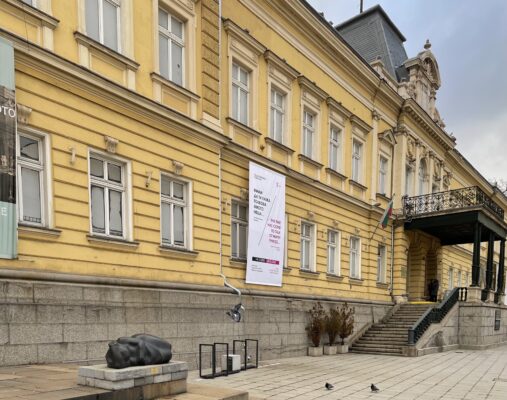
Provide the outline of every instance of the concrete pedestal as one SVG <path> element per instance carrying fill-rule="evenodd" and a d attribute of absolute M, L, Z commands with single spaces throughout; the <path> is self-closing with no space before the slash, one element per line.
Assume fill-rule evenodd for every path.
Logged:
<path fill-rule="evenodd" d="M 186 392 L 186 381 L 188 373 L 188 366 L 186 362 L 173 361 L 167 364 L 153 365 L 132 367 L 121 369 L 116 369 L 108 368 L 107 365 L 84 366 L 79 368 L 78 373 L 78 384 L 82 385 L 95 387 L 108 390 L 126 390 L 138 387 L 143 387 L 143 392 L 149 393 L 143 397 L 146 400 L 169 395 L 182 393 Z"/>
<path fill-rule="evenodd" d="M 478 303 L 482 302 L 481 297 L 482 293 L 482 289 L 479 287 L 469 287 L 467 291 L 467 302 Z"/>

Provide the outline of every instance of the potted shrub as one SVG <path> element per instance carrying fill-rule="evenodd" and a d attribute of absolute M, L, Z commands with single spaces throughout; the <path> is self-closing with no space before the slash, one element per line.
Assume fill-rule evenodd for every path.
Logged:
<path fill-rule="evenodd" d="M 341 344 L 337 348 L 337 353 L 344 353 L 348 352 L 348 344 L 345 344 L 345 339 L 352 334 L 354 327 L 354 308 L 349 307 L 347 303 L 344 303 L 341 307 L 336 309 L 337 311 L 337 319 L 338 335 L 341 339 Z"/>
<path fill-rule="evenodd" d="M 309 312 L 310 316 L 309 322 L 306 328 L 307 333 L 312 343 L 312 346 L 308 348 L 308 356 L 318 356 L 323 354 L 323 350 L 321 344 L 321 337 L 324 329 L 325 319 L 325 313 L 323 308 L 319 301 L 312 308 Z"/>
<path fill-rule="evenodd" d="M 328 345 L 324 345 L 324 354 L 329 355 L 335 355 L 337 352 L 337 347 L 335 343 L 336 339 L 338 335 L 339 327 L 339 312 L 338 307 L 331 307 L 328 313 L 325 318 L 325 332 L 327 333 L 329 341 Z"/>

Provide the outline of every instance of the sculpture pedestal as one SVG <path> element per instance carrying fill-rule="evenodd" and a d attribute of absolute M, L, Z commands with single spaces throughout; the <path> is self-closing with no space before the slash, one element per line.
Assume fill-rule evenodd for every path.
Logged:
<path fill-rule="evenodd" d="M 142 390 L 143 394 L 142 398 L 146 400 L 164 396 L 177 394 L 186 392 L 186 381 L 188 373 L 188 366 L 186 362 L 172 361 L 166 364 L 130 367 L 122 369 L 116 369 L 108 368 L 106 364 L 100 365 L 80 367 L 78 371 L 78 384 L 82 385 L 95 387 L 108 390 L 126 390 L 133 389 Z"/>
<path fill-rule="evenodd" d="M 470 287 L 466 290 L 468 291 L 467 296 L 467 302 L 477 303 L 481 303 L 482 302 L 481 297 L 482 293 L 482 289 L 479 287 Z"/>

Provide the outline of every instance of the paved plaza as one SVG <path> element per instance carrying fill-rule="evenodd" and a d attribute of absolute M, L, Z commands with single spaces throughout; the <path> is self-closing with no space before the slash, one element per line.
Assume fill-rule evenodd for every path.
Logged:
<path fill-rule="evenodd" d="M 302 357 L 263 362 L 259 368 L 211 380 L 200 380 L 195 372 L 190 374 L 189 383 L 196 382 L 210 385 L 240 389 L 248 391 L 251 399 L 361 399 L 458 399 L 477 400 L 484 399 L 507 400 L 507 345 L 494 349 L 482 351 L 459 350 L 412 358 L 348 353 L 343 355 L 315 357 Z M 371 393 L 370 384 L 375 383 L 381 390 L 377 393 Z M 334 389 L 329 391 L 324 388 L 326 381 L 334 385 Z"/>

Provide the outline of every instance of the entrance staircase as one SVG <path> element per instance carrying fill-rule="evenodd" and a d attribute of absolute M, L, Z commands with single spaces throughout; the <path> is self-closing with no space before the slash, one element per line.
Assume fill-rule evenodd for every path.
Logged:
<path fill-rule="evenodd" d="M 350 351 L 356 353 L 378 354 L 389 355 L 403 355 L 403 348 L 408 345 L 408 331 L 429 308 L 434 306 L 434 303 L 414 304 L 402 304 L 397 311 L 386 320 L 372 325 L 361 338 L 352 344 Z"/>

